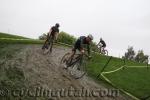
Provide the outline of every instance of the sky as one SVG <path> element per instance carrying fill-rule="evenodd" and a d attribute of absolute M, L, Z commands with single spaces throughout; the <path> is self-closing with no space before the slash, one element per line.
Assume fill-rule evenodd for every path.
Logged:
<path fill-rule="evenodd" d="M 120 57 L 124 55 L 127 50 L 128 46 L 132 46 L 136 52 L 142 49 L 146 55 L 150 55 L 150 48 L 148 45 L 150 42 L 150 0 L 0 0 L 0 32 L 3 32 L 12 34 L 19 35 L 31 38 L 37 38 L 43 33 L 48 32 L 51 26 L 55 25 L 55 23 L 60 23 L 60 30 L 68 33 L 77 37 L 84 35 L 92 34 L 94 37 L 94 42 L 98 42 L 101 36 L 107 45 L 106 49 L 109 51 L 109 55 Z"/>

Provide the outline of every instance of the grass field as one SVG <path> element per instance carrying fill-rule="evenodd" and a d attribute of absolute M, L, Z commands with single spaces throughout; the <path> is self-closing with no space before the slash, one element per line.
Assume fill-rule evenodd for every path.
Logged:
<path fill-rule="evenodd" d="M 150 95 L 150 87 L 149 82 L 150 84 L 150 77 L 149 79 L 150 73 L 150 69 L 147 69 L 145 65 L 145 67 L 141 67 L 133 66 L 131 67 L 127 67 L 124 69 L 122 69 L 118 71 L 112 73 L 106 74 L 104 74 L 109 80 L 119 88 L 120 88 L 130 93 L 139 98 L 141 98 L 146 97 Z"/>
<path fill-rule="evenodd" d="M 18 65 L 12 65 L 9 63 L 7 62 L 11 59 L 15 58 L 15 56 L 14 55 L 18 53 L 21 49 L 22 51 L 22 47 L 25 45 L 21 44 L 0 44 L 0 89 L 9 89 L 7 90 L 15 89 L 13 90 L 20 88 L 25 87 L 24 75 L 22 70 L 16 67 Z M 16 99 L 12 96 L 11 96 L 7 98 L 7 100 L 14 100 Z M 7 97 L 0 96 L 0 99 L 2 100 L 6 100 L 6 98 Z"/>
<path fill-rule="evenodd" d="M 112 58 L 106 67 L 103 72 L 110 72 L 106 74 L 103 74 L 108 80 L 112 82 L 113 85 L 117 88 L 122 89 L 132 95 L 138 98 L 142 98 L 146 97 L 150 95 L 150 87 L 149 82 L 150 84 L 150 77 L 149 79 L 150 73 L 150 67 L 148 70 L 146 64 L 134 62 L 135 61 L 130 61 L 126 60 L 126 64 L 127 66 L 123 69 L 117 70 L 119 71 L 111 72 L 112 71 L 118 69 L 122 66 L 124 65 L 124 60 L 119 58 L 116 58 L 112 57 Z M 92 55 L 94 56 L 91 62 L 89 62 L 88 69 L 89 76 L 90 76 L 96 79 L 97 75 L 101 73 L 101 71 L 106 63 L 110 57 L 102 56 L 95 54 Z M 100 77 L 99 80 L 103 80 L 106 81 L 103 77 Z M 147 100 L 149 100 L 148 98 Z M 132 67 L 129 67 L 130 66 Z"/>
<path fill-rule="evenodd" d="M 8 38 L 21 39 L 30 39 L 25 37 L 14 35 L 9 34 L 5 33 L 1 33 L 0 31 L 0 38 Z"/>
<path fill-rule="evenodd" d="M 25 37 L 13 35 L 8 34 L 4 33 L 0 33 L 0 43 L 3 44 L 42 44 L 44 41 L 41 40 L 31 39 Z"/>
<path fill-rule="evenodd" d="M 146 66 L 146 64 L 134 62 L 135 61 L 126 61 L 127 68 L 126 66 L 125 68 L 112 73 L 104 74 L 103 75 L 113 83 L 117 88 L 122 89 L 128 92 L 136 97 L 141 98 L 146 97 L 150 95 L 150 87 L 149 82 L 150 84 L 150 77 L 149 79 L 150 73 L 150 69 L 149 67 L 148 71 L 146 67 L 141 68 L 141 67 L 138 68 L 138 66 L 142 66 Z M 28 39 L 24 37 L 16 36 L 12 35 L 12 36 L 8 34 L 0 33 L 0 38 L 13 38 L 12 40 L 10 39 L 0 39 L 0 58 L 4 56 L 2 55 L 6 55 L 9 57 L 7 58 L 12 57 L 13 52 L 15 52 L 20 49 L 11 48 L 19 43 L 21 48 L 21 45 L 26 44 L 40 44 L 44 42 L 39 40 Z M 101 75 L 100 78 L 97 78 L 97 75 L 100 74 L 104 66 L 108 61 L 110 58 L 110 56 L 105 56 L 94 53 L 92 53 L 92 58 L 90 62 L 88 62 L 88 75 L 93 78 L 101 82 L 100 84 L 107 84 L 108 87 L 109 85 L 106 81 Z M 125 64 L 123 59 L 112 57 L 110 61 L 106 67 L 103 71 L 104 72 L 109 72 L 115 70 L 119 68 Z M 1 69 L 0 74 L 0 75 L 4 74 L 4 73 Z M 0 80 L 1 81 L 5 79 L 4 77 L 1 77 Z M 60 43 L 59 45 L 63 46 L 65 45 Z M 16 40 L 18 39 L 24 39 L 22 40 Z M 132 67 L 127 67 L 129 66 L 134 66 Z M 13 43 L 13 46 L 12 45 Z"/>
<path fill-rule="evenodd" d="M 96 76 L 98 76 L 96 75 L 100 73 L 100 72 L 103 68 L 103 67 L 107 62 L 110 58 L 110 56 L 99 55 L 94 53 L 92 54 L 93 58 L 91 62 L 89 62 L 88 69 L 90 72 L 88 72 L 92 74 L 91 75 L 95 77 Z M 108 64 L 104 71 L 111 71 L 121 67 L 123 64 L 124 66 L 124 60 L 119 58 L 113 57 L 112 58 Z M 142 66 L 146 64 L 144 64 L 131 61 L 126 61 L 127 64 L 131 66 L 132 65 L 141 65 Z"/>

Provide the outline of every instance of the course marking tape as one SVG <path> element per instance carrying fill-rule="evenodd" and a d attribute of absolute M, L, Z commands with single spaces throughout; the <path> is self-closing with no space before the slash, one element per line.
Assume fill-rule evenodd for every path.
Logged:
<path fill-rule="evenodd" d="M 121 67 L 115 70 L 106 72 L 101 72 L 104 74 L 112 73 L 117 71 L 123 68 L 125 66 L 121 66 Z"/>
<path fill-rule="evenodd" d="M 106 72 L 102 72 L 101 75 L 104 79 L 105 80 L 110 84 L 115 87 L 122 91 L 123 92 L 127 95 L 136 100 L 141 100 L 128 92 L 122 89 L 117 87 L 117 86 L 113 84 L 113 82 L 109 80 L 106 76 L 103 75 L 105 74 L 109 74 L 120 70 L 124 67 L 126 66 L 121 66 L 121 67 L 115 70 Z M 146 66 L 139 66 L 141 67 L 137 66 L 127 66 L 125 67 L 132 68 L 146 68 Z"/>
<path fill-rule="evenodd" d="M 126 66 L 129 68 L 146 68 L 148 66 Z"/>
<path fill-rule="evenodd" d="M 120 88 L 119 88 L 116 86 L 107 78 L 102 74 L 101 75 L 108 83 L 117 88 L 121 91 L 123 92 L 129 96 L 136 100 L 140 100 L 140 99 L 136 97 L 124 90 Z"/>

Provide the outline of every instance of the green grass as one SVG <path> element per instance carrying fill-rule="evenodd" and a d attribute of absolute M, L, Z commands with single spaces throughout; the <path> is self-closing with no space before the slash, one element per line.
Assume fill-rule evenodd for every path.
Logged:
<path fill-rule="evenodd" d="M 145 97 L 149 95 L 150 95 L 150 77 L 149 79 L 150 73 L 150 69 L 148 70 L 147 70 L 146 66 L 145 68 L 125 68 L 123 71 L 123 69 L 113 73 L 108 74 L 104 75 L 118 87 L 125 90 L 130 93 L 134 95 L 139 98 Z"/>
<path fill-rule="evenodd" d="M 110 58 L 110 56 L 107 56 L 95 54 L 93 52 L 92 56 L 93 58 L 92 59 L 88 64 L 88 71 L 90 74 L 91 75 L 95 77 L 100 73 L 104 66 Z M 122 59 L 117 58 L 113 57 L 112 58 L 106 67 L 104 71 L 108 71 L 117 69 L 118 68 L 124 64 Z"/>
<path fill-rule="evenodd" d="M 0 39 L 0 44 L 43 44 L 45 42 L 41 40 L 28 39 L 26 40 L 14 40 L 4 39 Z"/>
<path fill-rule="evenodd" d="M 146 67 L 144 68 L 131 68 L 125 67 L 125 69 L 123 70 L 119 70 L 119 71 L 108 74 L 105 74 L 105 75 L 113 84 L 119 88 L 123 89 L 130 93 L 139 98 L 145 97 L 149 95 L 150 95 L 150 87 L 149 82 L 150 84 L 150 77 L 149 79 L 150 73 L 150 68 L 148 71 Z M 88 75 L 97 80 L 101 81 L 102 84 L 106 84 L 106 81 L 102 81 L 105 79 L 102 77 L 98 78 L 98 79 L 96 78 L 98 74 L 100 74 L 101 71 L 104 66 L 110 57 L 101 55 L 93 54 L 93 59 L 89 62 L 88 63 Z M 116 70 L 117 69 L 124 65 L 124 60 L 119 58 L 112 57 L 112 58 L 106 67 L 104 71 L 104 72 Z M 146 66 L 146 64 L 140 63 L 139 63 L 132 61 L 126 60 L 126 65 L 131 66 Z M 107 85 L 109 85 L 108 83 Z"/>
<path fill-rule="evenodd" d="M 131 66 L 146 66 L 146 64 L 145 63 L 141 63 L 134 61 L 126 60 L 126 65 Z"/>
<path fill-rule="evenodd" d="M 20 88 L 25 87 L 25 77 L 23 71 L 18 67 L 17 66 L 17 65 L 9 63 L 7 62 L 10 60 L 16 57 L 14 55 L 16 54 L 23 49 L 24 45 L 12 44 L 14 45 L 10 44 L 0 44 L 0 49 L 1 47 L 0 52 L 0 88 L 2 89 L 4 88 L 8 90 L 14 90 Z M 10 95 L 11 96 L 5 97 L 1 97 L 0 95 L 0 99 L 2 100 L 6 99 L 7 100 L 15 100 L 15 98 Z"/>
<path fill-rule="evenodd" d="M 0 38 L 8 38 L 21 39 L 30 39 L 25 37 L 14 35 L 13 35 L 6 33 L 1 33 L 0 31 Z"/>
<path fill-rule="evenodd" d="M 15 52 L 16 53 L 20 51 L 23 46 L 24 45 L 20 45 L 12 44 L 14 45 L 10 44 L 0 44 L 0 49 L 1 47 L 0 52 L 0 59 L 2 59 L 2 57 L 4 61 L 4 57 L 5 58 L 9 59 L 10 57 L 10 60 L 13 56 Z"/>
<path fill-rule="evenodd" d="M 23 36 L 11 35 L 11 34 L 7 34 L 7 33 L 0 33 L 0 44 L 43 44 L 44 42 L 43 40 L 39 40 L 37 39 L 36 41 L 35 39 L 29 39 L 30 38 L 22 37 Z M 6 38 L 6 39 L 3 39 L 3 38 Z M 1 39 L 2 38 L 2 39 Z M 10 38 L 10 39 L 9 39 Z"/>

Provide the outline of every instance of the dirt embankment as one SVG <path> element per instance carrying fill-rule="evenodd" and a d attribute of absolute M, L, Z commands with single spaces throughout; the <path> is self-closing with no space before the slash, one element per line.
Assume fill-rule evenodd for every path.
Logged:
<path fill-rule="evenodd" d="M 95 92 L 92 94 L 92 90 L 96 91 L 100 89 L 102 89 L 102 91 L 104 91 L 105 87 L 101 86 L 101 85 L 96 83 L 90 78 L 85 76 L 81 79 L 74 79 L 68 75 L 66 71 L 60 67 L 60 61 L 62 57 L 66 52 L 70 51 L 70 49 L 61 47 L 58 47 L 58 46 L 54 48 L 52 54 L 48 55 L 43 55 L 40 45 L 32 45 L 28 46 L 25 46 L 23 50 L 17 54 L 15 58 L 9 61 L 9 63 L 15 63 L 15 65 L 18 65 L 19 69 L 22 69 L 24 74 L 26 87 L 28 88 L 32 88 L 33 89 L 39 87 L 38 89 L 45 89 L 40 91 L 48 90 L 45 94 L 49 91 L 51 95 L 44 97 L 45 98 L 49 100 L 127 100 L 127 98 L 126 98 L 120 94 L 116 97 L 109 96 L 111 97 L 104 96 L 105 92 L 101 92 L 103 94 L 99 95 L 96 94 L 101 93 L 99 92 Z M 42 100 L 44 100 L 41 94 L 37 94 L 38 97 L 34 99 L 41 100 L 40 98 L 42 98 Z M 87 90 L 91 92 L 86 94 Z M 81 91 L 83 94 L 83 92 L 86 93 L 81 95 Z M 89 95 L 93 95 L 90 98 Z M 65 94 L 66 92 L 66 96 Z M 86 96 L 87 94 L 87 98 Z"/>

